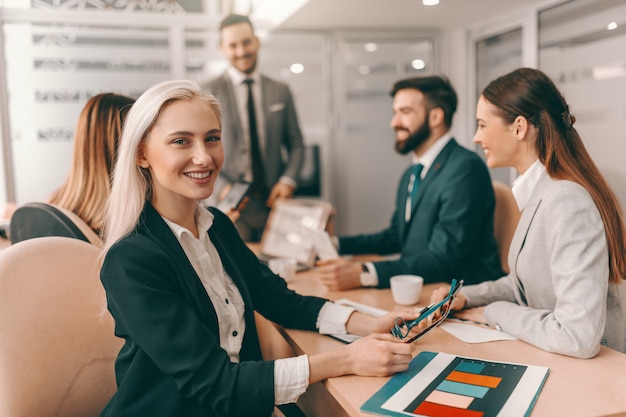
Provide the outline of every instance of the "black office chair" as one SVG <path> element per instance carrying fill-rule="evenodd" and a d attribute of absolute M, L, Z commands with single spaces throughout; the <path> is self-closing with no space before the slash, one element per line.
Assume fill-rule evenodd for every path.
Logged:
<path fill-rule="evenodd" d="M 85 222 L 72 212 L 50 204 L 39 202 L 33 202 L 22 205 L 16 210 L 11 218 L 10 225 L 10 239 L 12 244 L 25 240 L 40 237 L 57 236 L 75 238 L 99 246 L 102 242 L 95 232 L 89 228 Z"/>

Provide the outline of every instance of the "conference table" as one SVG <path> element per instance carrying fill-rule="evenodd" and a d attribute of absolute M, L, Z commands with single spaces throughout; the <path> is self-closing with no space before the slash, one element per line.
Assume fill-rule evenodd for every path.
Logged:
<path fill-rule="evenodd" d="M 442 352 L 465 357 L 541 366 L 550 368 L 545 384 L 531 413 L 532 417 L 566 416 L 570 417 L 611 416 L 626 416 L 626 355 L 603 346 L 597 356 L 591 359 L 579 359 L 547 352 L 519 340 L 511 340 L 480 343 L 466 343 L 440 328 L 436 328 L 414 343 L 416 356 L 421 351 Z M 310 387 L 299 403 L 309 416 L 372 416 L 360 410 L 361 405 L 384 385 L 390 377 L 343 376 L 330 379 Z M 341 345 L 340 341 L 314 332 L 284 329 L 257 317 L 257 321 L 261 327 L 263 349 L 266 356 L 277 358 L 306 353 L 310 355 L 326 351 Z M 337 292 L 328 290 L 318 279 L 316 269 L 297 273 L 295 278 L 287 285 L 300 294 L 320 296 L 333 300 L 345 298 L 368 306 L 386 310 L 406 308 L 395 304 L 389 290 L 366 288 Z M 425 285 L 417 306 L 427 306 L 432 291 L 442 284 Z"/>

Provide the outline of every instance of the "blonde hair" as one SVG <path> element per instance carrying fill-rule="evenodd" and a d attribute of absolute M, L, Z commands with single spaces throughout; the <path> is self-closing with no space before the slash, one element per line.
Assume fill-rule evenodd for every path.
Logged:
<path fill-rule="evenodd" d="M 140 96 L 132 107 L 127 117 L 123 131 L 117 159 L 112 178 L 110 198 L 107 205 L 104 224 L 104 237 L 103 256 L 112 245 L 130 233 L 137 224 L 146 202 L 152 198 L 152 179 L 148 170 L 140 167 L 137 162 L 139 148 L 153 127 L 164 108 L 174 101 L 198 98 L 204 101 L 212 107 L 218 119 L 221 120 L 221 113 L 218 100 L 210 92 L 201 90 L 196 83 L 186 80 L 172 80 L 157 84 L 147 90 Z"/>
<path fill-rule="evenodd" d="M 64 184 L 50 196 L 49 203 L 63 207 L 75 213 L 89 225 L 96 233 L 100 233 L 103 224 L 105 207 L 110 191 L 110 179 L 116 157 L 123 122 L 128 110 L 135 101 L 131 97 L 110 93 L 103 93 L 91 97 L 82 110 L 77 123 L 74 136 L 73 161 L 69 174 Z"/>

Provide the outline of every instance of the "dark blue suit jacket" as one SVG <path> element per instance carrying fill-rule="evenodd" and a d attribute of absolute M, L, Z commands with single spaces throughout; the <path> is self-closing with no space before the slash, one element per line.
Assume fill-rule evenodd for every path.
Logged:
<path fill-rule="evenodd" d="M 387 260 L 374 263 L 379 280 L 379 287 L 388 289 L 391 276 L 402 274 L 416 274 L 424 277 L 426 283 L 433 282 L 449 281 L 453 278 L 464 279 L 467 285 L 497 278 L 505 275 L 501 268 L 494 233 L 494 220 L 495 198 L 489 172 L 479 156 L 461 146 L 453 138 L 442 150 L 433 163 L 421 183 L 410 221 L 405 223 L 405 208 L 411 167 L 403 175 L 397 190 L 396 208 L 388 228 L 378 233 L 340 238 L 340 251 L 344 254 L 379 254 L 383 255 L 401 253 L 398 260 Z"/>
<path fill-rule="evenodd" d="M 286 327 L 315 330 L 318 313 L 325 301 L 319 298 L 301 296 L 288 289 L 284 281 L 262 265 L 241 239 L 229 219 L 217 209 L 210 209 L 215 217 L 209 234 L 218 251 L 225 269 L 239 289 L 245 303 L 245 332 L 239 363 L 232 363 L 219 344 L 218 320 L 213 305 L 192 266 L 175 236 L 154 208 L 147 203 L 136 228 L 131 234 L 114 245 L 107 254 L 100 274 L 106 291 L 108 307 L 116 322 L 115 333 L 126 340 L 116 360 L 116 377 L 118 389 L 101 416 L 186 416 L 270 416 L 274 402 L 274 362 L 262 360 L 254 318 L 255 310 L 267 318 Z"/>

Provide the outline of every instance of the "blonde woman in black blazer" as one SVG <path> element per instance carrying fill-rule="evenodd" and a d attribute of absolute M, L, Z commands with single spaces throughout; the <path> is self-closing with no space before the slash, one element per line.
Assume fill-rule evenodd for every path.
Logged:
<path fill-rule="evenodd" d="M 206 210 L 198 203 L 210 195 L 224 158 L 220 135 L 220 112 L 216 98 L 187 81 L 169 81 L 153 86 L 139 98 L 128 115 L 121 142 L 105 224 L 105 242 L 101 278 L 106 290 L 108 308 L 116 322 L 116 334 L 126 340 L 116 362 L 117 391 L 104 410 L 102 416 L 270 416 L 275 404 L 294 403 L 310 384 L 326 378 L 346 374 L 387 375 L 407 369 L 412 353 L 412 346 L 397 341 L 388 333 L 398 313 L 408 319 L 416 317 L 413 312 L 394 312 L 377 318 L 347 309 L 320 298 L 301 296 L 288 289 L 284 281 L 261 264 L 241 239 L 229 219 L 217 209 Z M 262 359 L 253 315 L 254 311 L 284 326 L 330 333 L 376 334 L 318 355 L 267 361 Z"/>

